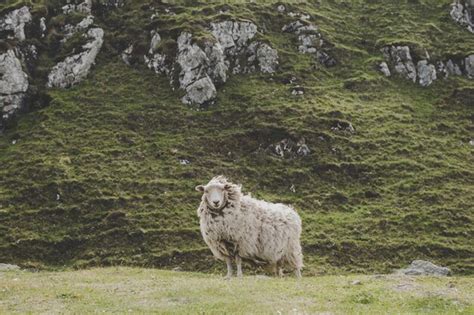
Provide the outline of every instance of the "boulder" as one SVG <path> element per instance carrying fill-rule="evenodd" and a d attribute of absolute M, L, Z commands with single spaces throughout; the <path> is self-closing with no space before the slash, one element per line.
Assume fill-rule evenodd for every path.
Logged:
<path fill-rule="evenodd" d="M 441 267 L 434 264 L 428 261 L 416 260 L 411 263 L 411 265 L 404 269 L 401 269 L 396 272 L 398 274 L 408 275 L 421 276 L 446 276 L 450 273 L 450 269 L 446 267 Z"/>
<path fill-rule="evenodd" d="M 26 37 L 24 32 L 24 28 L 26 24 L 32 21 L 32 16 L 27 5 L 20 8 L 12 11 L 8 13 L 4 16 L 0 18 L 0 31 L 6 31 L 12 34 L 11 38 L 15 38 L 20 41 L 24 41 Z"/>
<path fill-rule="evenodd" d="M 451 5 L 451 9 L 450 13 L 451 17 L 454 21 L 462 26 L 466 27 L 470 32 L 474 33 L 474 0 L 455 0 Z"/>
<path fill-rule="evenodd" d="M 416 82 L 417 75 L 416 68 L 414 64 L 411 55 L 409 46 L 387 46 L 382 49 L 382 52 L 386 60 L 394 65 L 394 70 L 405 78 L 414 82 Z"/>
<path fill-rule="evenodd" d="M 24 104 L 24 100 L 29 86 L 27 74 L 23 70 L 21 62 L 14 50 L 8 50 L 8 51 L 0 55 L 0 107 L 2 114 L 0 121 L 0 127 L 2 127 L 2 121 L 5 121 L 12 117 L 17 111 L 21 110 Z"/>
<path fill-rule="evenodd" d="M 425 87 L 431 85 L 433 81 L 437 79 L 436 73 L 436 69 L 434 65 L 430 64 L 429 64 L 427 60 L 422 60 L 417 63 L 418 76 L 418 81 L 420 85 Z"/>
<path fill-rule="evenodd" d="M 80 53 L 68 57 L 63 61 L 54 66 L 48 76 L 48 81 L 47 86 L 49 87 L 68 88 L 82 81 L 88 74 L 90 69 L 95 62 L 95 59 L 101 48 L 103 43 L 104 31 L 100 28 L 93 28 L 88 31 L 86 36 L 91 40 L 82 47 L 83 51 Z"/>

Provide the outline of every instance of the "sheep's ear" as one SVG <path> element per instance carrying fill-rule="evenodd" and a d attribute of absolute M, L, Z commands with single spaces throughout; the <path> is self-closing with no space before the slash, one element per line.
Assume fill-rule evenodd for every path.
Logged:
<path fill-rule="evenodd" d="M 204 192 L 204 186 L 203 185 L 199 185 L 195 187 L 195 190 L 200 192 Z"/>
<path fill-rule="evenodd" d="M 229 184 L 225 184 L 224 187 L 224 189 L 229 191 L 232 187 L 233 186 Z"/>

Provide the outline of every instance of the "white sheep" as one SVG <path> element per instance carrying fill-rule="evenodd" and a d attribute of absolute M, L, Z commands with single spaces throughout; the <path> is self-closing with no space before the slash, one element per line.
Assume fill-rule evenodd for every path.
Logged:
<path fill-rule="evenodd" d="M 242 259 L 269 265 L 275 272 L 282 276 L 284 267 L 288 267 L 294 270 L 297 277 L 301 277 L 301 270 L 303 266 L 303 257 L 300 242 L 301 228 L 301 219 L 295 210 L 283 204 L 270 203 L 241 194 L 241 186 L 228 182 L 224 176 L 216 176 L 206 185 L 196 185 L 196 190 L 203 193 L 202 200 L 197 212 L 200 219 L 200 227 L 203 238 L 216 258 L 226 262 L 227 266 L 227 278 L 232 277 L 232 261 L 235 260 L 237 267 L 237 276 L 242 277 Z"/>

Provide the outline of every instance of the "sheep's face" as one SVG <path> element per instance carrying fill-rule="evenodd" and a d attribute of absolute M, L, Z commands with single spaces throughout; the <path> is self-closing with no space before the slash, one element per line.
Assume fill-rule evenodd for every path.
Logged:
<path fill-rule="evenodd" d="M 196 186 L 196 190 L 203 193 L 203 198 L 205 198 L 206 202 L 211 209 L 218 210 L 222 208 L 226 205 L 228 198 L 228 190 L 230 187 L 230 185 L 219 183 L 208 183 L 210 184 Z"/>

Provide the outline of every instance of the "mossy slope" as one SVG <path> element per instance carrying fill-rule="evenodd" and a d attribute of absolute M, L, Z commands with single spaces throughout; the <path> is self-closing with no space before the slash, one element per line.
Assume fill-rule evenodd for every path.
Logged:
<path fill-rule="evenodd" d="M 123 264 L 210 270 L 222 267 L 214 262 L 200 235 L 195 211 L 200 197 L 193 187 L 223 173 L 257 197 L 293 204 L 299 210 L 304 222 L 303 243 L 307 273 L 341 270 L 388 271 L 418 258 L 427 258 L 461 273 L 474 273 L 473 223 L 474 185 L 472 134 L 473 107 L 466 100 L 474 87 L 473 82 L 461 77 L 438 80 L 431 87 L 423 88 L 397 77 L 385 80 L 374 68 L 383 44 L 408 43 L 416 51 L 428 50 L 436 58 L 467 55 L 474 46 L 474 36 L 452 22 L 448 16 L 449 1 L 398 1 L 391 3 L 379 1 L 342 1 L 288 5 L 288 9 L 311 13 L 324 36 L 333 46 L 330 52 L 338 61 L 338 66 L 327 69 L 308 56 L 297 53 L 295 36 L 279 32 L 282 26 L 293 19 L 277 12 L 276 5 L 239 4 L 228 5 L 234 17 L 252 19 L 265 31 L 260 34 L 279 50 L 281 67 L 276 75 L 236 75 L 220 88 L 217 103 L 203 110 L 190 109 L 179 102 L 179 92 L 172 91 L 166 78 L 157 76 L 139 64 L 129 68 L 119 58 L 119 52 L 134 40 L 137 47 L 147 45 L 148 31 L 156 27 L 171 33 L 190 27 L 205 36 L 204 21 L 228 17 L 218 14 L 220 5 L 173 7 L 174 16 L 165 16 L 157 22 L 150 22 L 151 11 L 148 2 L 133 1 L 126 6 L 103 15 L 95 22 L 106 30 L 107 37 L 97 65 L 87 81 L 72 89 L 47 91 L 50 105 L 23 116 L 0 137 L 0 256 L 3 261 L 41 267 Z M 308 157 L 281 160 L 263 149 L 287 137 L 296 140 L 304 137 L 312 152 Z M 292 77 L 306 88 L 302 97 L 291 96 L 287 80 Z M 338 122 L 350 122 L 356 130 L 355 134 L 333 131 Z M 181 165 L 180 160 L 189 160 L 191 164 Z M 45 64 L 50 59 L 44 51 Z"/>

